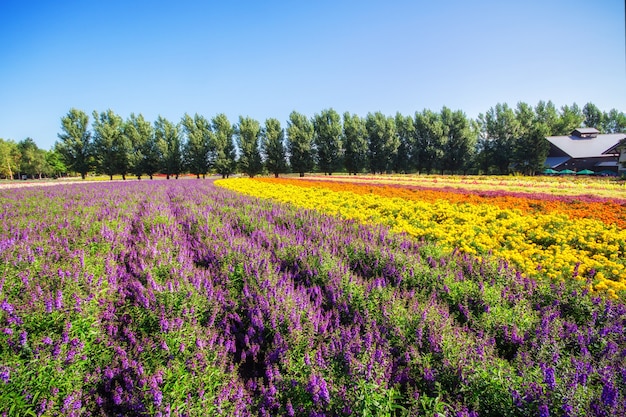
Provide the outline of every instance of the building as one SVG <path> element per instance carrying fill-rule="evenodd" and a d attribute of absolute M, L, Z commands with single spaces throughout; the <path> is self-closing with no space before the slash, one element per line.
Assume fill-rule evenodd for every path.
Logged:
<path fill-rule="evenodd" d="M 568 136 L 551 136 L 546 138 L 550 144 L 550 149 L 545 164 L 548 168 L 558 170 L 569 169 L 574 171 L 591 170 L 595 172 L 609 171 L 618 174 L 620 151 L 617 145 L 626 138 L 626 134 L 600 134 L 596 128 L 577 128 Z"/>

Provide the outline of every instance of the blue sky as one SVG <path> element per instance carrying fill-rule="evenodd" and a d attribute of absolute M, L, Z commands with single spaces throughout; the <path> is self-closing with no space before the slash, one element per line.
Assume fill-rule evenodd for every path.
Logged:
<path fill-rule="evenodd" d="M 53 1 L 0 0 L 0 138 L 18 141 L 30 136 L 43 149 L 51 149 L 60 131 L 60 119 L 73 107 L 89 113 L 111 109 L 126 119 L 132 111 L 154 121 L 159 114 L 177 123 L 185 113 L 212 116 L 224 112 L 235 123 L 240 115 L 263 121 L 275 116 L 284 126 L 291 110 L 310 116 L 330 107 L 364 116 L 369 112 L 413 114 L 425 108 L 438 111 L 444 106 L 464 111 L 472 119 L 500 102 L 515 106 L 520 100 L 535 106 L 539 100 L 551 100 L 558 106 L 592 102 L 605 112 L 613 108 L 626 112 L 625 10 L 623 0 L 433 1 L 215 1 Z"/>

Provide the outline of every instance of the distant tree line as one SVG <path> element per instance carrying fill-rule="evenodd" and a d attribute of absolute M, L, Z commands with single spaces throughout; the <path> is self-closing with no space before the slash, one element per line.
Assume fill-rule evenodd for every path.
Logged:
<path fill-rule="evenodd" d="M 370 113 L 364 118 L 348 112 L 341 115 L 332 109 L 326 109 L 310 118 L 295 111 L 290 114 L 285 129 L 277 119 L 269 118 L 262 124 L 253 118 L 240 116 L 236 123 L 231 123 L 223 113 L 208 119 L 203 116 L 185 114 L 177 124 L 160 116 L 152 123 L 140 115 L 132 114 L 125 120 L 111 110 L 92 113 L 93 120 L 90 127 L 89 114 L 74 108 L 61 118 L 59 138 L 51 152 L 40 150 L 30 138 L 18 143 L 0 140 L 0 176 L 11 179 L 22 174 L 36 177 L 61 175 L 67 171 L 80 174 L 83 178 L 91 172 L 113 176 L 153 177 L 156 173 L 176 178 L 183 173 L 191 173 L 198 177 L 211 173 L 227 177 L 238 172 L 253 176 L 264 173 L 276 175 L 291 172 L 304 176 L 306 172 L 389 173 L 463 173 L 504 174 L 515 172 L 532 175 L 542 169 L 550 146 L 545 136 L 570 134 L 577 127 L 594 127 L 604 133 L 626 132 L 626 115 L 614 109 L 608 112 L 600 111 L 593 103 L 588 103 L 581 109 L 575 104 L 558 108 L 551 102 L 540 102 L 534 107 L 520 101 L 514 109 L 505 104 L 498 104 L 474 120 L 467 118 L 463 112 L 445 107 L 439 112 L 424 110 L 413 115 Z"/>

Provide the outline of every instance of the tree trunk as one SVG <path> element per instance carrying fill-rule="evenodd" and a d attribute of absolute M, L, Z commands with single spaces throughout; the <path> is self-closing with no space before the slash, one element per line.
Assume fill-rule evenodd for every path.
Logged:
<path fill-rule="evenodd" d="M 86 177 L 86 174 L 85 173 L 81 173 L 81 177 L 84 181 Z"/>
<path fill-rule="evenodd" d="M 279 176 L 279 175 L 276 171 L 274 174 L 275 178 L 278 178 Z"/>
<path fill-rule="evenodd" d="M 153 176 L 151 173 L 149 176 L 150 180 L 154 179 L 153 178 Z"/>
<path fill-rule="evenodd" d="M 126 175 L 124 174 L 122 174 L 122 177 L 125 182 L 126 179 Z"/>
<path fill-rule="evenodd" d="M 110 180 L 113 180 L 113 177 L 112 179 L 113 175 L 110 175 Z"/>
<path fill-rule="evenodd" d="M 200 174 L 195 174 L 197 175 L 197 179 L 200 179 Z"/>
<path fill-rule="evenodd" d="M 304 172 L 300 172 L 299 175 L 300 177 L 304 177 Z"/>
<path fill-rule="evenodd" d="M 168 174 L 166 174 L 166 179 L 169 180 L 170 179 L 170 175 Z"/>

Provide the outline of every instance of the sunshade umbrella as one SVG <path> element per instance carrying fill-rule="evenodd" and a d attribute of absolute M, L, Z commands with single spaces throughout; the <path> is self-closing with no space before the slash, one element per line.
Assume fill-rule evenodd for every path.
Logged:
<path fill-rule="evenodd" d="M 553 169 L 549 168 L 548 168 L 543 171 L 543 174 L 556 174 L 559 172 Z"/>
<path fill-rule="evenodd" d="M 579 171 L 575 174 L 580 175 L 593 175 L 594 173 L 594 171 L 588 169 L 584 169 L 584 170 Z"/>
<path fill-rule="evenodd" d="M 559 174 L 575 174 L 575 172 L 571 170 L 567 169 L 565 169 L 560 171 L 559 170 Z"/>
<path fill-rule="evenodd" d="M 617 173 L 613 171 L 609 170 L 604 170 L 597 173 L 598 175 L 609 176 L 617 176 Z"/>

